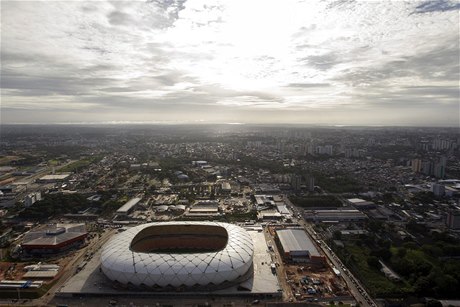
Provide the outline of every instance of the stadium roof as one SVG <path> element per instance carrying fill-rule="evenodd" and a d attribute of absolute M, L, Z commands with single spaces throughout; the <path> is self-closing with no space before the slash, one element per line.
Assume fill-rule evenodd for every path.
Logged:
<path fill-rule="evenodd" d="M 133 227 L 117 235 L 104 245 L 101 255 L 101 269 L 108 278 L 124 284 L 130 283 L 136 286 L 146 286 L 150 287 L 157 286 L 164 287 L 169 285 L 174 287 L 185 286 L 204 286 L 212 284 L 216 285 L 237 280 L 251 271 L 253 255 L 253 245 L 251 236 L 242 228 L 232 224 L 213 222 L 192 222 L 179 221 L 173 222 L 150 223 Z M 218 250 L 206 252 L 167 252 L 155 251 L 147 252 L 135 251 L 131 248 L 133 240 L 143 231 L 153 230 L 156 226 L 161 231 L 166 231 L 167 227 L 174 229 L 194 229 L 193 227 L 223 227 L 228 236 L 225 247 Z M 174 232 L 167 234 L 174 240 Z M 179 238 L 187 233 L 178 233 Z M 198 240 L 201 240 L 198 233 Z"/>
<path fill-rule="evenodd" d="M 320 256 L 318 251 L 309 237 L 304 230 L 300 229 L 285 229 L 283 230 L 277 230 L 277 234 L 285 252 L 289 253 L 299 251 L 308 251 L 311 256 Z"/>

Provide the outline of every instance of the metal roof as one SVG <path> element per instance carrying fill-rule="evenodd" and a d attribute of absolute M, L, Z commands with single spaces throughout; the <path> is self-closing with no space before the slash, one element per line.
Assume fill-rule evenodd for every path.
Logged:
<path fill-rule="evenodd" d="M 286 205 L 277 205 L 277 207 L 278 211 L 282 214 L 289 215 L 290 213 L 290 212 L 287 207 Z"/>
<path fill-rule="evenodd" d="M 277 234 L 280 241 L 285 252 L 289 253 L 293 252 L 304 251 L 308 251 L 311 256 L 320 256 L 318 251 L 309 237 L 304 230 L 300 229 L 284 229 L 282 230 L 277 230 Z"/>
<path fill-rule="evenodd" d="M 133 207 L 138 203 L 140 202 L 141 198 L 136 198 L 138 197 L 134 198 L 125 203 L 125 204 L 116 211 L 118 213 L 126 213 Z"/>
<path fill-rule="evenodd" d="M 29 271 L 23 275 L 23 278 L 54 278 L 58 273 L 58 271 Z"/>
<path fill-rule="evenodd" d="M 66 174 L 54 174 L 42 176 L 39 180 L 47 181 L 56 180 L 63 180 L 67 179 L 70 175 L 69 173 L 64 173 Z"/>
<path fill-rule="evenodd" d="M 79 237 L 87 234 L 86 229 L 84 224 L 73 224 L 62 225 L 58 224 L 56 227 L 45 229 L 38 231 L 30 232 L 25 235 L 22 245 L 24 246 L 31 245 L 58 245 L 62 243 Z M 64 232 L 56 232 L 56 229 L 64 229 Z"/>

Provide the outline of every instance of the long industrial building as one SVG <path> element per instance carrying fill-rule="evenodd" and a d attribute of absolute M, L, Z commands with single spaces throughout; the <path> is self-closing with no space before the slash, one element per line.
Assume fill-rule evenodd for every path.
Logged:
<path fill-rule="evenodd" d="M 356 209 L 337 209 L 333 210 L 304 210 L 304 219 L 308 220 L 320 222 L 339 222 L 358 221 L 362 221 L 368 218 L 366 215 L 360 211 Z"/>
<path fill-rule="evenodd" d="M 132 210 L 141 200 L 141 198 L 136 198 L 138 197 L 134 198 L 125 203 L 123 206 L 119 208 L 116 212 L 117 215 L 125 215 L 129 214 Z"/>
<path fill-rule="evenodd" d="M 323 264 L 325 260 L 324 256 L 321 256 L 319 252 L 310 238 L 304 230 L 300 229 L 284 229 L 278 230 L 276 232 L 284 257 L 291 260 L 295 262 L 310 262 L 318 264 Z"/>

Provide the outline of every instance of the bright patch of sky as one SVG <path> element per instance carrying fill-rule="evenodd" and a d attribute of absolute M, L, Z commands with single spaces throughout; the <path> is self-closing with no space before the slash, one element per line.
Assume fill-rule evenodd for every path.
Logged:
<path fill-rule="evenodd" d="M 3 123 L 109 121 L 194 122 L 198 119 L 207 122 L 285 123 L 368 125 L 459 125 L 459 41 L 459 2 L 445 0 L 427 1 L 363 1 L 235 0 L 229 1 L 154 0 L 150 1 L 1 1 L 1 119 Z"/>

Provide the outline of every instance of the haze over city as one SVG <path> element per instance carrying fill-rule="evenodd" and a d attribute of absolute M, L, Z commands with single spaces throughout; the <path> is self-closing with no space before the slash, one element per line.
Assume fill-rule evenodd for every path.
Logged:
<path fill-rule="evenodd" d="M 119 122 L 185 123 L 292 123 L 296 124 L 459 126 L 459 3 L 453 1 L 194 1 L 1 1 L 1 123 L 96 123 Z"/>

